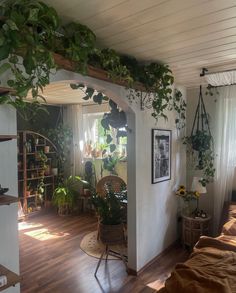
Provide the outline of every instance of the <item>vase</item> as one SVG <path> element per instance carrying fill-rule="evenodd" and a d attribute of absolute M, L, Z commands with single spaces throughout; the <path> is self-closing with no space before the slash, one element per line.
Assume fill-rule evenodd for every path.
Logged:
<path fill-rule="evenodd" d="M 189 201 L 184 201 L 183 212 L 182 210 L 183 215 L 187 216 L 191 216 L 192 212 L 191 206 Z"/>

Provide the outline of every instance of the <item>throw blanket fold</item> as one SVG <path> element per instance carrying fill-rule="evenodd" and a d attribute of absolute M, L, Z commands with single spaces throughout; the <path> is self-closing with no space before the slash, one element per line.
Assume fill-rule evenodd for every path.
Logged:
<path fill-rule="evenodd" d="M 201 237 L 189 259 L 185 263 L 177 265 L 170 278 L 166 280 L 165 287 L 160 290 L 161 293 L 212 293 L 236 293 L 236 246 L 230 243 L 226 243 L 221 239 L 216 239 L 209 237 L 205 237 Z"/>

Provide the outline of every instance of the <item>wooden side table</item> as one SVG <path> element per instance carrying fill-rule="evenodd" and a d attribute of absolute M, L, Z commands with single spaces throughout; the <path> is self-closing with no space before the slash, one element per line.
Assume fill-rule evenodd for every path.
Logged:
<path fill-rule="evenodd" d="M 183 246 L 188 246 L 192 248 L 196 243 L 202 235 L 208 235 L 209 233 L 209 225 L 211 217 L 209 216 L 206 218 L 196 218 L 188 216 L 182 215 L 182 240 Z"/>

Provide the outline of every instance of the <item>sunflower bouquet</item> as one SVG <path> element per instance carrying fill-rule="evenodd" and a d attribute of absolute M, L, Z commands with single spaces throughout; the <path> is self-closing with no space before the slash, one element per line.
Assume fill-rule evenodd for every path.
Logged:
<path fill-rule="evenodd" d="M 194 200 L 198 200 L 200 195 L 201 194 L 197 191 L 188 191 L 184 185 L 180 185 L 176 192 L 176 195 L 183 199 L 183 200 L 188 202 Z"/>

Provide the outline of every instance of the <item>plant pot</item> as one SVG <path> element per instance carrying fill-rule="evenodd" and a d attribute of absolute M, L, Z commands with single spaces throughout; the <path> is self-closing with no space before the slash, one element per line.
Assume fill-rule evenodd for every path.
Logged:
<path fill-rule="evenodd" d="M 71 214 L 71 210 L 68 205 L 64 204 L 66 205 L 59 206 L 58 209 L 58 215 L 61 216 L 66 216 Z"/>
<path fill-rule="evenodd" d="M 50 170 L 51 172 L 49 164 L 45 170 L 44 174 L 47 176 L 50 175 Z"/>
<path fill-rule="evenodd" d="M 47 153 L 49 153 L 50 149 L 50 146 L 45 146 L 44 148 L 44 152 Z"/>
<path fill-rule="evenodd" d="M 38 176 L 41 177 L 43 177 L 45 173 L 45 172 L 46 171 L 42 170 L 38 172 Z"/>
<path fill-rule="evenodd" d="M 105 225 L 101 223 L 99 223 L 99 233 L 100 239 L 104 244 L 111 245 L 116 244 L 120 244 L 124 243 L 124 231 L 123 224 L 111 225 Z"/>
<path fill-rule="evenodd" d="M 53 168 L 51 169 L 52 175 L 57 176 L 58 174 L 58 168 Z"/>
<path fill-rule="evenodd" d="M 88 189 L 84 189 L 83 191 L 83 195 L 86 197 L 90 197 L 91 195 L 91 191 Z"/>

